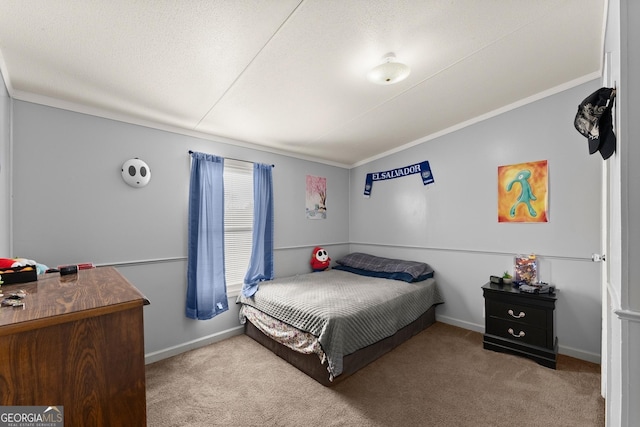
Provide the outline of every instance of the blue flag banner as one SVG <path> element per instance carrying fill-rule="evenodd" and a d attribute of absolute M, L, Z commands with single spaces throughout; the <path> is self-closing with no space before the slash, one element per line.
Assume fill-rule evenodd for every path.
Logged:
<path fill-rule="evenodd" d="M 404 167 L 382 172 L 369 173 L 366 175 L 366 179 L 364 193 L 364 197 L 370 197 L 372 185 L 374 181 L 378 181 L 392 179 L 414 174 L 420 174 L 424 185 L 434 183 L 434 180 L 428 160 L 423 162 Z"/>

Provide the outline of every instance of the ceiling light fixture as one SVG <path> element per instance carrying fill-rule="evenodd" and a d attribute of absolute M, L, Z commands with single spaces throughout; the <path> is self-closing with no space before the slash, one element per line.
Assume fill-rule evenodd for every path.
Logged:
<path fill-rule="evenodd" d="M 368 79 L 374 83 L 384 85 L 394 84 L 403 80 L 410 74 L 410 68 L 406 65 L 402 63 L 396 62 L 396 57 L 394 53 L 388 53 L 382 57 L 383 62 L 379 65 L 373 68 L 368 74 Z"/>

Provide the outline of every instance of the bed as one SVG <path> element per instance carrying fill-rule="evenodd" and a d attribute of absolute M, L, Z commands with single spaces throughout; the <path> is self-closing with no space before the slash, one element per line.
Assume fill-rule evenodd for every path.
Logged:
<path fill-rule="evenodd" d="M 327 270 L 261 282 L 258 291 L 251 297 L 239 296 L 240 320 L 245 326 L 246 334 L 326 387 L 335 385 L 379 357 L 434 323 L 436 306 L 444 302 L 438 290 L 433 271 L 427 263 L 384 258 L 362 253 L 352 253 L 338 260 L 335 267 Z"/>

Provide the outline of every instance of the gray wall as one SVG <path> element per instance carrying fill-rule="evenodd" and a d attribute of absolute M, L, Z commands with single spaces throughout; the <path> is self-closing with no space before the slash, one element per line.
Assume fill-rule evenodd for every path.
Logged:
<path fill-rule="evenodd" d="M 239 326 L 236 304 L 231 304 L 230 311 L 208 321 L 196 321 L 185 318 L 187 221 L 190 160 L 188 149 L 252 161 L 274 164 L 276 275 L 281 276 L 310 271 L 309 260 L 313 246 L 324 244 L 334 257 L 348 250 L 348 173 L 346 169 L 119 122 L 30 103 L 14 101 L 14 222 L 14 253 L 51 266 L 67 263 L 93 262 L 100 265 L 113 264 L 152 301 L 145 309 L 145 350 L 150 361 L 236 333 Z M 327 220 L 313 221 L 305 219 L 305 178 L 307 174 L 327 177 Z M 151 182 L 144 188 L 131 188 L 122 180 L 120 169 L 123 161 L 137 156 L 149 164 L 152 174 Z"/>
<path fill-rule="evenodd" d="M 601 159 L 599 155 L 589 156 L 586 141 L 572 126 L 578 103 L 600 86 L 594 81 L 557 94 L 351 170 L 350 249 L 426 261 L 432 265 L 446 301 L 437 311 L 439 320 L 479 331 L 484 329 L 482 286 L 491 275 L 499 275 L 505 270 L 513 270 L 513 255 L 534 253 L 539 256 L 541 279 L 556 285 L 559 290 L 557 308 L 557 331 L 561 352 L 599 362 L 601 318 L 600 265 L 590 261 L 591 253 L 600 253 Z M 549 222 L 536 224 L 497 223 L 497 166 L 548 159 L 549 177 Z M 370 199 L 362 197 L 366 174 L 406 166 L 424 160 L 429 161 L 436 182 L 425 187 L 417 175 L 374 183 Z"/>
<path fill-rule="evenodd" d="M 492 275 L 511 268 L 514 254 L 536 252 L 540 257 L 542 279 L 554 283 L 560 289 L 557 316 L 561 352 L 597 362 L 600 354 L 600 318 L 599 265 L 588 261 L 592 252 L 599 252 L 600 190 L 601 159 L 587 154 L 586 142 L 571 126 L 578 102 L 598 87 L 594 81 L 351 170 L 90 116 L 14 100 L 13 223 L 14 253 L 53 266 L 64 263 L 89 262 L 114 265 L 153 302 L 145 310 L 145 350 L 149 362 L 240 332 L 236 308 L 209 321 L 195 321 L 184 318 L 187 195 L 189 171 L 188 149 L 273 164 L 276 207 L 276 275 L 284 276 L 307 271 L 311 247 L 324 244 L 334 260 L 350 250 L 364 250 L 382 255 L 424 260 L 433 265 L 447 303 L 437 309 L 439 320 L 479 331 L 483 330 L 483 302 L 480 287 Z M 496 218 L 496 172 L 499 165 L 548 159 L 550 182 L 550 222 L 546 224 L 498 224 Z M 437 183 L 423 187 L 417 175 L 374 184 L 371 199 L 362 198 L 365 174 L 410 164 L 429 159 Z M 328 177 L 328 220 L 310 221 L 304 218 L 304 177 L 308 174 Z M 122 182 L 119 166 L 130 157 L 140 157 L 150 165 L 153 178 L 148 186 L 137 190 Z"/>
<path fill-rule="evenodd" d="M 11 235 L 10 208 L 11 204 L 10 189 L 10 164 L 10 127 L 11 121 L 10 117 L 11 105 L 11 100 L 8 95 L 1 72 L 0 75 L 0 257 L 11 257 L 11 243 L 10 245 Z"/>

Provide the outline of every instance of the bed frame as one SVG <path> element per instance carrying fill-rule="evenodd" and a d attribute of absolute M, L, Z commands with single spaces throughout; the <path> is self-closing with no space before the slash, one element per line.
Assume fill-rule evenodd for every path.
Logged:
<path fill-rule="evenodd" d="M 343 372 L 332 381 L 329 380 L 329 374 L 327 370 L 327 362 L 321 364 L 317 354 L 305 354 L 297 352 L 273 340 L 257 328 L 249 321 L 245 321 L 245 334 L 320 383 L 326 386 L 332 386 L 342 381 L 357 371 L 388 352 L 418 333 L 435 323 L 435 304 L 416 320 L 398 331 L 393 335 L 359 350 L 344 357 L 343 362 Z"/>

